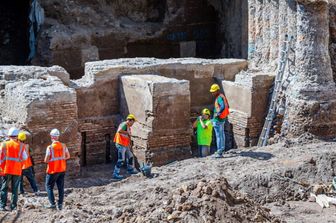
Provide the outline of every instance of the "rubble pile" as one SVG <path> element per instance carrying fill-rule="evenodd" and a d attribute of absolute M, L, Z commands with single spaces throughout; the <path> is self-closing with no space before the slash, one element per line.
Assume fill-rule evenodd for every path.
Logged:
<path fill-rule="evenodd" d="M 174 190 L 167 190 L 162 187 L 156 187 L 154 194 L 149 194 L 143 199 L 154 201 L 148 205 L 145 205 L 141 202 L 133 208 L 126 208 L 119 214 L 118 218 L 119 222 L 157 222 L 168 221 L 191 222 L 267 222 L 281 222 L 270 214 L 268 209 L 262 207 L 255 202 L 249 199 L 237 191 L 233 190 L 225 178 L 218 178 L 211 180 L 203 179 L 197 183 L 186 184 Z"/>

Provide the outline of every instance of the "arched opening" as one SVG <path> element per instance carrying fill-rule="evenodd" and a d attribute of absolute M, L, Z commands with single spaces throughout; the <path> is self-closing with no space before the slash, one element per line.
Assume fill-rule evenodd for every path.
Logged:
<path fill-rule="evenodd" d="M 1 2 L 2 4 L 0 8 L 0 65 L 23 65 L 28 63 L 27 60 L 29 52 L 29 34 L 28 36 L 29 21 L 28 17 L 30 8 L 30 0 L 6 0 Z"/>

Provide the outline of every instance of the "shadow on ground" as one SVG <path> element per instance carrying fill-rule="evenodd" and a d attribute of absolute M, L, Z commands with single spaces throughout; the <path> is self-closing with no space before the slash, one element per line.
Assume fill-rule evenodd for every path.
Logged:
<path fill-rule="evenodd" d="M 274 157 L 274 155 L 270 153 L 266 152 L 247 151 L 246 151 L 229 151 L 223 156 L 226 158 L 230 158 L 239 156 L 244 157 L 249 157 L 254 159 L 263 160 L 268 160 Z"/>

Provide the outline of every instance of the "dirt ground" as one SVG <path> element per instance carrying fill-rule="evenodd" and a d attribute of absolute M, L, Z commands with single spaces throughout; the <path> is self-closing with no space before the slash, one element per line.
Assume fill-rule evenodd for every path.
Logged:
<path fill-rule="evenodd" d="M 153 168 L 154 177 L 150 179 L 144 177 L 140 174 L 131 176 L 118 182 L 111 179 L 112 171 L 112 165 L 102 165 L 89 167 L 82 172 L 82 177 L 78 179 L 69 179 L 66 183 L 66 195 L 64 209 L 60 211 L 52 211 L 44 208 L 47 203 L 47 198 L 45 193 L 37 197 L 31 194 L 19 198 L 19 209 L 15 212 L 6 212 L 0 213 L 0 222 L 169 222 L 239 222 L 336 222 L 335 206 L 328 209 L 321 209 L 318 204 L 306 201 L 310 186 L 322 182 L 329 185 L 336 169 L 336 159 L 335 142 L 321 142 L 312 140 L 306 144 L 307 139 L 302 138 L 296 141 L 289 141 L 263 148 L 241 149 L 228 151 L 223 159 L 203 158 L 195 158 L 169 164 L 161 167 Z"/>

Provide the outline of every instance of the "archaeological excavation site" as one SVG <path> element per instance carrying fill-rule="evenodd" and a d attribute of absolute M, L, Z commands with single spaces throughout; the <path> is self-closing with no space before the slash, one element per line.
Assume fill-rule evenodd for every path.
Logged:
<path fill-rule="evenodd" d="M 110 0 L 5 0 L 0 8 L 0 125 L 2 141 L 6 141 L 8 128 L 15 127 L 27 133 L 27 142 L 32 150 L 34 173 L 41 192 L 38 196 L 32 193 L 28 181 L 24 183 L 27 193 L 19 196 L 17 211 L 0 212 L 0 222 L 182 222 L 186 223 L 211 222 L 293 222 L 297 223 L 336 222 L 336 0 L 140 0 L 132 1 Z M 60 129 L 59 141 L 66 144 L 70 154 L 66 169 L 64 206 L 62 211 L 44 208 L 48 201 L 45 183 L 47 165 L 44 161 L 47 147 L 51 144 L 50 131 L 55 128 Z M 208 107 L 215 121 L 216 99 L 209 90 L 213 84 L 218 84 L 228 103 L 230 113 L 224 120 L 225 152 L 221 158 L 214 158 L 218 143 L 213 130 L 209 156 L 200 158 L 193 122 L 198 121 L 202 110 Z M 122 166 L 123 180 L 117 180 L 112 177 L 119 156 L 114 139 L 129 113 L 137 118 L 131 129 L 131 151 L 135 159 L 135 168 L 139 173 L 130 175 Z M 141 173 L 143 164 L 152 165 L 150 178 Z"/>

